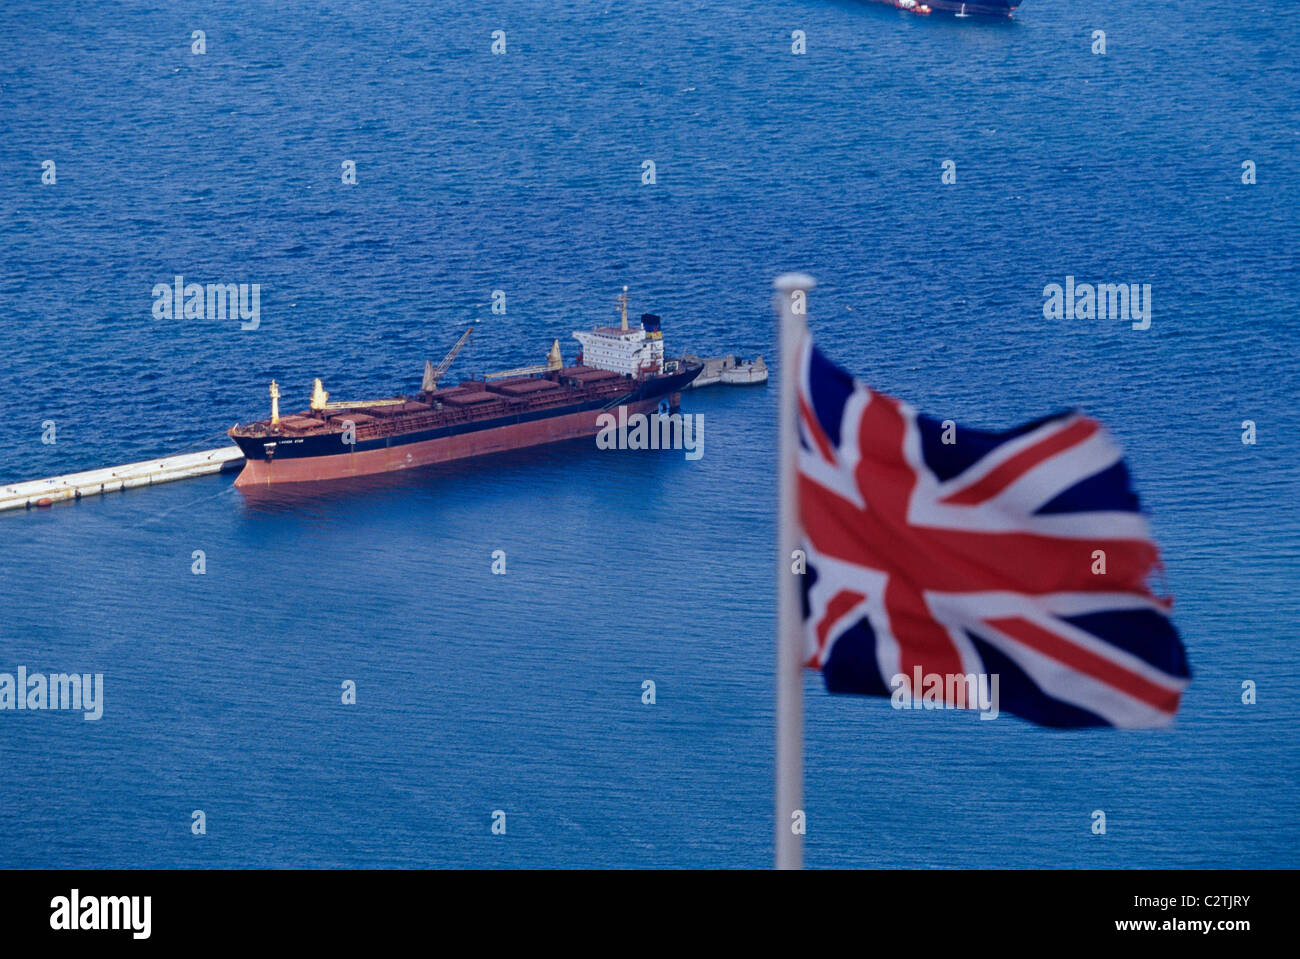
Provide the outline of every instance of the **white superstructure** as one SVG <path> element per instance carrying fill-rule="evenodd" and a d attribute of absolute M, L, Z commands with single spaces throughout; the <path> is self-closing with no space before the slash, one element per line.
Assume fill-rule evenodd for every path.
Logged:
<path fill-rule="evenodd" d="M 627 293 L 625 288 L 618 300 L 621 312 L 621 327 L 599 327 L 591 331 L 576 331 L 572 334 L 582 346 L 582 364 L 590 368 L 614 371 L 634 378 L 664 371 L 664 352 L 659 317 L 651 314 L 643 314 L 641 328 L 629 329 L 627 319 Z"/>

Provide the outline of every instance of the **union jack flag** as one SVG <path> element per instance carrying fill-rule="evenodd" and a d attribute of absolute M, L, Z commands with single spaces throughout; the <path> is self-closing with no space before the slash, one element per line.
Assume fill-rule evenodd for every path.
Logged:
<path fill-rule="evenodd" d="M 1153 594 L 1146 581 L 1160 560 L 1118 447 L 1099 423 L 1076 412 L 1061 413 L 1003 432 L 977 431 L 921 415 L 904 402 L 875 392 L 829 361 L 806 336 L 800 352 L 798 502 L 808 562 L 802 581 L 807 665 L 822 670 L 827 690 L 885 696 L 917 674 L 998 676 L 1000 709 L 1048 726 L 1155 726 L 1171 720 L 1190 675 L 1183 647 L 1169 617 L 1170 602 Z"/>

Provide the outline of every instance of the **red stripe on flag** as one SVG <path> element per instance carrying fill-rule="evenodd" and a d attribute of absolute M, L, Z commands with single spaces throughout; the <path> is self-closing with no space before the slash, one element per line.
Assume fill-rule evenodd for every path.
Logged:
<path fill-rule="evenodd" d="M 1107 659 L 1064 639 L 1028 620 L 1018 617 L 987 620 L 988 624 L 1026 646 L 1073 669 L 1110 686 L 1160 711 L 1171 714 L 1177 710 L 1181 692 L 1161 686 Z"/>
<path fill-rule="evenodd" d="M 896 576 L 890 576 L 885 592 L 885 604 L 892 632 L 898 642 L 900 672 L 911 678 L 916 667 L 920 667 L 923 673 L 946 675 L 966 672 L 960 654 L 945 626 L 936 620 L 921 594 L 912 586 Z"/>
<path fill-rule="evenodd" d="M 941 502 L 953 505 L 973 505 L 984 502 L 999 494 L 1033 468 L 1049 458 L 1087 439 L 1099 430 L 1097 422 L 1087 419 L 1080 419 L 1069 426 L 1047 437 L 1008 459 L 973 484 L 945 497 Z"/>
<path fill-rule="evenodd" d="M 865 600 L 865 595 L 850 591 L 839 591 L 828 604 L 826 612 L 822 617 L 817 626 L 818 649 L 816 656 L 804 665 L 814 668 L 820 668 L 819 660 L 824 660 L 824 653 L 829 632 L 835 623 L 857 605 Z"/>
<path fill-rule="evenodd" d="M 807 427 L 823 458 L 833 464 L 838 463 L 828 438 L 825 434 L 815 416 L 807 404 L 801 392 L 798 398 L 800 413 Z"/>

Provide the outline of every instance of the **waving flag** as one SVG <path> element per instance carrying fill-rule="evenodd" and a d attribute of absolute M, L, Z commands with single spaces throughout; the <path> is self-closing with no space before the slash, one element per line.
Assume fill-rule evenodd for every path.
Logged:
<path fill-rule="evenodd" d="M 821 669 L 828 691 L 890 696 L 904 683 L 917 698 L 916 680 L 923 677 L 997 677 L 999 708 L 1040 724 L 1063 727 L 1160 725 L 1172 719 L 1189 676 L 1185 653 L 1169 617 L 1169 602 L 1153 595 L 1146 582 L 1159 557 L 1118 447 L 1098 422 L 1071 411 L 998 433 L 968 429 L 919 414 L 905 403 L 868 388 L 826 359 L 804 334 L 798 358 L 798 514 L 808 558 L 802 588 L 807 665 Z M 947 683 L 937 696 L 949 705 L 969 706 L 963 686 Z"/>

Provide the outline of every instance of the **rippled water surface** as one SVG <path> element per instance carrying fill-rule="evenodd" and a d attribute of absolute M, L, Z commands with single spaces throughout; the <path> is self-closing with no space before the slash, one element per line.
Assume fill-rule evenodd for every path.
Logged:
<path fill-rule="evenodd" d="M 316 375 L 339 397 L 409 391 L 470 321 L 482 321 L 459 374 L 539 362 L 552 339 L 613 316 L 613 294 L 629 283 L 633 310 L 661 313 L 670 350 L 774 356 L 770 278 L 787 267 L 813 272 L 812 329 L 839 362 L 926 410 L 991 428 L 1075 404 L 1104 419 L 1125 445 L 1159 539 L 1195 676 L 1175 728 L 1155 733 L 1057 732 L 954 713 L 895 713 L 882 701 L 828 696 L 807 677 L 807 861 L 820 867 L 1297 865 L 1297 394 L 1297 19 L 1236 16 L 1239 3 L 1027 0 L 1014 24 L 915 18 L 850 0 L 491 4 L 180 3 L 6 4 L 0 15 L 0 298 L 8 336 L 0 369 L 0 483 L 218 445 L 228 425 L 264 416 L 271 377 L 301 409 Z M 578 443 L 298 498 L 249 502 L 219 476 L 0 518 L 0 668 L 104 673 L 105 716 L 0 712 L 0 865 L 766 865 L 771 855 L 774 389 L 687 393 L 686 410 L 705 415 L 705 455 L 603 453 Z M 151 289 L 174 277 L 261 284 L 261 324 L 153 318 Z M 1152 284 L 1153 324 L 1043 319 L 1043 287 L 1065 279 Z M 492 30 L 506 30 L 507 55 L 490 55 Z M 357 682 L 358 704 L 340 705 L 342 681 Z M 1107 55 L 1090 53 L 1092 30 L 1107 31 Z M 792 30 L 806 31 L 808 54 L 790 54 Z M 206 811 L 207 836 L 190 835 L 193 810 Z M 507 291 L 507 314 L 490 312 L 491 290 Z M 358 185 L 340 183 L 342 161 L 356 161 Z M 1258 704 L 1240 704 L 1244 680 L 1258 683 Z M 40 185 L 43 160 L 56 161 L 57 184 Z M 939 183 L 943 160 L 956 161 L 957 184 Z M 507 553 L 507 576 L 490 574 L 495 549 Z M 206 31 L 207 54 L 189 52 L 194 29 Z M 507 812 L 507 835 L 490 833 L 495 809 Z M 1258 444 L 1240 442 L 1245 419 L 1257 422 Z M 1107 835 L 1090 832 L 1095 809 L 1107 812 Z M 1242 161 L 1256 163 L 1258 184 L 1241 184 Z"/>

